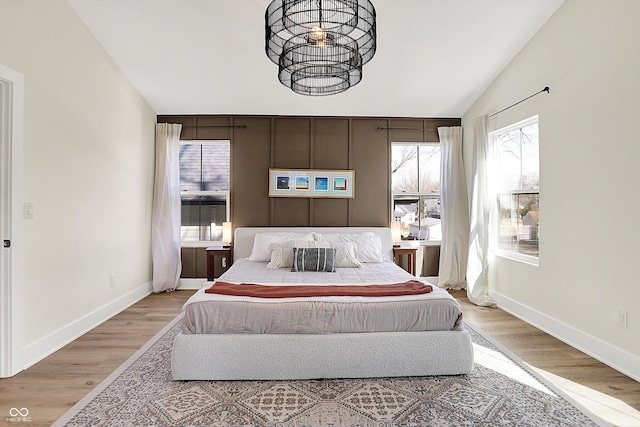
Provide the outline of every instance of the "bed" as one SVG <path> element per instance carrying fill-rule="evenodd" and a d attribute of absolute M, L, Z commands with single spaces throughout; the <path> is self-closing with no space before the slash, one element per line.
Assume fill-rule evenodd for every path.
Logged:
<path fill-rule="evenodd" d="M 172 375 L 175 380 L 268 380 L 387 377 L 468 374 L 473 366 L 473 350 L 470 337 L 463 327 L 463 317 L 458 303 L 446 291 L 433 286 L 431 292 L 412 295 L 372 296 L 257 297 L 218 294 L 215 287 L 240 284 L 273 290 L 303 287 L 372 288 L 376 285 L 395 286 L 418 280 L 394 264 L 390 229 L 374 227 L 307 227 L 263 228 L 236 228 L 234 243 L 234 265 L 214 282 L 208 282 L 185 303 L 181 331 L 175 339 L 172 354 Z M 292 246 L 340 248 L 328 250 L 330 255 L 341 257 L 335 270 L 292 272 L 287 257 Z M 271 258 L 259 257 L 267 249 Z M 368 260 L 354 267 L 362 258 Z M 316 255 L 323 249 L 314 249 Z"/>

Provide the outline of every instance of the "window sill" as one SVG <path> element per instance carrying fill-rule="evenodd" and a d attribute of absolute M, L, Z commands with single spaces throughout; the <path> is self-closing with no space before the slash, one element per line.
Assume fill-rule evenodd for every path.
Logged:
<path fill-rule="evenodd" d="M 441 246 L 442 241 L 436 240 L 403 240 L 399 242 L 394 242 L 394 245 L 399 245 L 402 247 L 410 247 L 433 246 Z"/>
<path fill-rule="evenodd" d="M 223 242 L 221 241 L 181 241 L 180 243 L 180 247 L 185 248 L 198 248 L 203 247 L 205 248 L 211 246 L 223 246 Z"/>
<path fill-rule="evenodd" d="M 498 257 L 530 265 L 535 267 L 539 267 L 539 257 L 535 257 L 506 251 L 499 250 L 494 253 Z"/>

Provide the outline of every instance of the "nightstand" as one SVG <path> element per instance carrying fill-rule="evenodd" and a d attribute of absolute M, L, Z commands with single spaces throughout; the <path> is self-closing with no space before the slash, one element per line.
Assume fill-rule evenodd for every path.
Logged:
<path fill-rule="evenodd" d="M 416 268 L 416 259 L 417 247 L 406 247 L 394 246 L 393 248 L 394 256 L 394 260 L 397 265 L 401 266 L 400 259 L 400 255 L 407 255 L 407 264 L 409 273 L 415 276 Z"/>
<path fill-rule="evenodd" d="M 207 260 L 207 280 L 211 281 L 221 276 L 225 272 L 226 272 L 233 262 L 233 246 L 211 246 L 206 248 Z"/>

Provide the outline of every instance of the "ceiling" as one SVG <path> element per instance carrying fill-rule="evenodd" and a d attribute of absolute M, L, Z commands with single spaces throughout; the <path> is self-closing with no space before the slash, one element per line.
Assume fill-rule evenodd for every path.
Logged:
<path fill-rule="evenodd" d="M 296 94 L 278 82 L 276 66 L 266 56 L 264 48 L 264 13 L 270 0 L 68 0 L 85 24 L 157 114 L 240 114 L 423 117 L 461 117 L 479 96 L 565 0 L 371 0 L 377 11 L 377 53 L 363 69 L 363 79 L 359 84 L 340 94 L 324 97 L 309 97 Z"/>

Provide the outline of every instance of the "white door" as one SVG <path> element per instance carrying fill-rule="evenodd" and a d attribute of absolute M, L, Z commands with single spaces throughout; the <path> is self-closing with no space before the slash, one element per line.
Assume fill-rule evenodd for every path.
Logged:
<path fill-rule="evenodd" d="M 22 271 L 22 218 L 20 206 L 22 202 L 22 148 L 23 126 L 23 104 L 24 94 L 23 75 L 8 68 L 0 65 L 0 243 L 0 315 L 0 378 L 14 375 L 22 370 L 22 342 L 20 338 L 22 315 L 21 288 L 20 283 Z"/>

